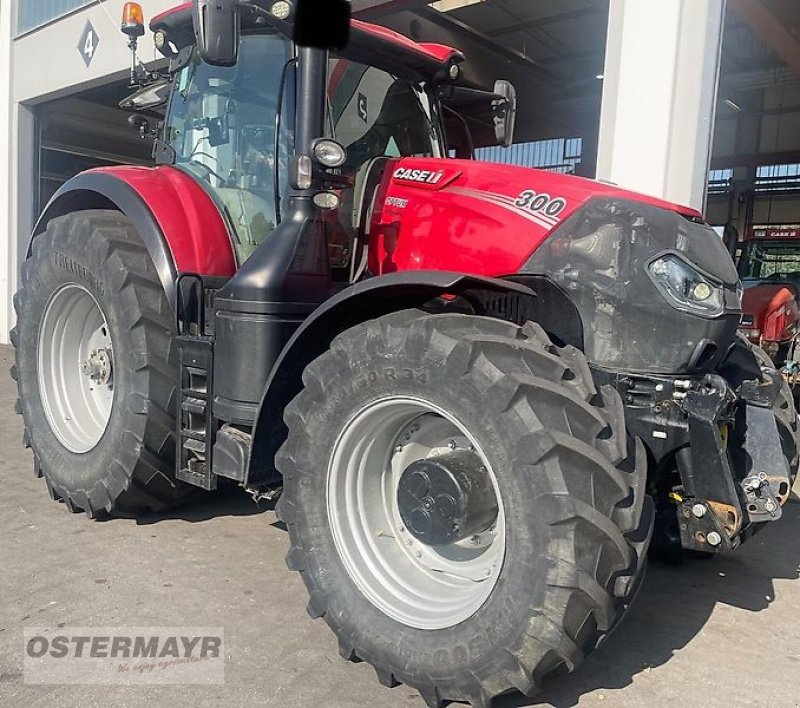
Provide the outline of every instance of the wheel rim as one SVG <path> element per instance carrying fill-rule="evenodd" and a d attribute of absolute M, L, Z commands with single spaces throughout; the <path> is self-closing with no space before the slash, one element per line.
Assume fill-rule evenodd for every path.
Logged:
<path fill-rule="evenodd" d="M 472 616 L 485 602 L 496 585 L 505 555 L 505 517 L 496 477 L 488 460 L 475 439 L 463 425 L 443 409 L 426 401 L 408 397 L 391 397 L 374 402 L 359 411 L 346 425 L 335 444 L 329 466 L 327 496 L 328 513 L 335 545 L 350 576 L 368 599 L 385 614 L 410 627 L 432 630 L 453 626 Z M 470 450 L 477 454 L 491 482 L 497 508 L 496 517 L 490 528 L 463 540 L 436 546 L 423 543 L 407 529 L 402 519 L 397 498 L 397 488 L 403 472 L 411 463 L 437 457 L 457 448 Z"/>
<path fill-rule="evenodd" d="M 106 320 L 95 298 L 83 287 L 77 284 L 69 284 L 57 290 L 48 301 L 39 330 L 38 353 L 38 385 L 45 416 L 54 434 L 63 446 L 74 453 L 86 453 L 96 447 L 103 435 L 110 419 L 113 402 L 113 354 L 111 337 Z"/>

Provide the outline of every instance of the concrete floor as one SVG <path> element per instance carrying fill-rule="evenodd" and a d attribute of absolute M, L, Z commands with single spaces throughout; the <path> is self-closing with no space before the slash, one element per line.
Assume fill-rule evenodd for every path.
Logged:
<path fill-rule="evenodd" d="M 20 444 L 21 420 L 11 412 L 16 390 L 6 375 L 12 356 L 10 348 L 0 348 L 0 706 L 143 706 L 154 703 L 174 706 L 249 705 L 314 708 L 396 706 L 423 707 L 416 692 L 404 686 L 391 690 L 379 686 L 369 666 L 347 664 L 339 658 L 333 637 L 323 622 L 310 620 L 305 611 L 306 594 L 299 577 L 284 568 L 287 534 L 277 525 L 272 509 L 259 509 L 239 492 L 219 493 L 189 508 L 153 518 L 94 522 L 49 500 L 43 482 L 32 475 L 30 455 Z M 800 697 L 796 679 L 800 673 L 800 584 L 800 502 L 792 500 L 781 521 L 765 530 L 732 556 L 671 567 L 652 564 L 637 603 L 616 633 L 572 676 L 557 680 L 534 700 L 502 700 L 501 705 L 605 706 L 798 706 Z M 23 684 L 23 626 L 224 626 L 227 658 L 225 685 L 157 687 L 33 686 Z"/>

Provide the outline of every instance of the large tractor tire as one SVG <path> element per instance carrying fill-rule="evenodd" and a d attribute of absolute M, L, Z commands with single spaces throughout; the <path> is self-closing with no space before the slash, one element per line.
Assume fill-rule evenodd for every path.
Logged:
<path fill-rule="evenodd" d="M 15 299 L 19 326 L 12 332 L 17 364 L 11 369 L 19 390 L 18 411 L 24 416 L 24 443 L 33 449 L 35 473 L 44 478 L 52 499 L 64 502 L 70 511 L 83 511 L 91 517 L 106 513 L 129 515 L 158 510 L 181 502 L 194 488 L 174 480 L 174 398 L 178 372 L 169 358 L 170 339 L 174 328 L 171 310 L 149 255 L 131 223 L 117 211 L 95 210 L 73 213 L 50 221 L 45 232 L 34 238 L 32 253 L 22 267 L 22 286 Z"/>
<path fill-rule="evenodd" d="M 652 501 L 645 495 L 646 465 L 643 444 L 627 436 L 621 400 L 613 388 L 596 389 L 581 351 L 555 347 L 537 324 L 518 326 L 494 319 L 466 315 L 430 314 L 414 310 L 392 314 L 347 330 L 303 374 L 304 389 L 285 412 L 289 435 L 276 460 L 285 480 L 278 511 L 290 534 L 289 568 L 300 572 L 310 594 L 309 615 L 324 618 L 337 637 L 343 658 L 371 663 L 383 685 L 407 684 L 416 688 L 431 707 L 455 700 L 486 707 L 497 695 L 517 691 L 531 696 L 555 669 L 572 671 L 616 624 L 631 602 L 642 577 L 653 518 Z"/>

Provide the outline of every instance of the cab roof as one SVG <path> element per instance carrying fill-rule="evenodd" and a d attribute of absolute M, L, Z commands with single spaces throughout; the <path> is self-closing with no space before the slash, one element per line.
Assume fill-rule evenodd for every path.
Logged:
<path fill-rule="evenodd" d="M 451 63 L 463 61 L 465 56 L 458 50 L 445 45 L 429 43 L 418 43 L 390 29 L 358 20 L 352 20 L 350 42 L 343 55 L 354 60 L 370 63 L 369 59 L 378 56 L 425 74 L 435 74 L 447 69 Z M 152 32 L 162 28 L 179 49 L 195 41 L 190 28 L 192 21 L 192 2 L 185 2 L 152 18 L 150 25 Z"/>

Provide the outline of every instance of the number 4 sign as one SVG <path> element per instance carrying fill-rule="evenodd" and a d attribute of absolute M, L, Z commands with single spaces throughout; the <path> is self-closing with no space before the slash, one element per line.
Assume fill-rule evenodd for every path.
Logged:
<path fill-rule="evenodd" d="M 99 37 L 91 22 L 87 21 L 87 23 L 79 41 L 78 48 L 85 63 L 88 69 L 92 61 L 99 45 Z"/>

